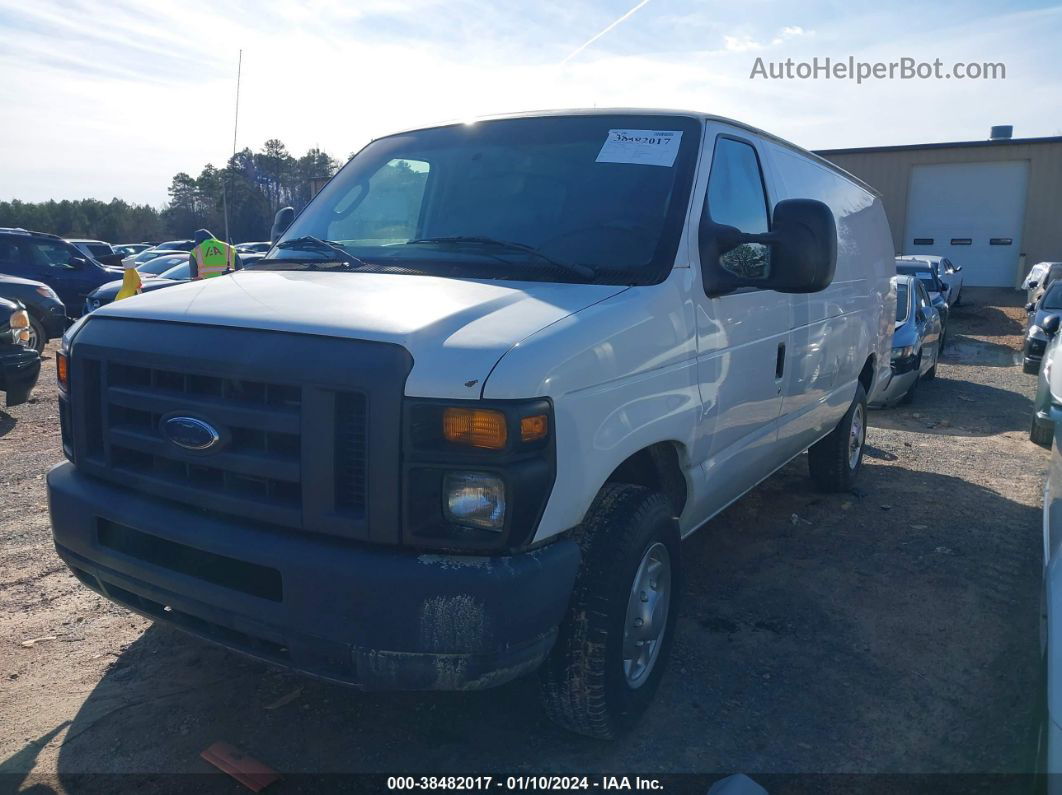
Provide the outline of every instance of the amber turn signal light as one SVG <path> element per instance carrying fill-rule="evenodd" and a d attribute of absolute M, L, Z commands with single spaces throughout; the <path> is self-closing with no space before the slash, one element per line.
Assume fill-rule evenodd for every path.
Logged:
<path fill-rule="evenodd" d="M 68 356 L 61 352 L 57 352 L 56 357 L 56 369 L 58 382 L 61 388 L 68 391 L 69 385 L 69 363 Z"/>
<path fill-rule="evenodd" d="M 520 423 L 521 439 L 525 443 L 539 440 L 545 438 L 548 434 L 548 420 L 547 415 L 542 414 L 522 418 Z"/>
<path fill-rule="evenodd" d="M 505 447 L 507 439 L 506 417 L 503 413 L 495 410 L 479 409 L 447 408 L 443 414 L 443 434 L 445 439 L 452 442 L 476 447 L 499 450 Z"/>

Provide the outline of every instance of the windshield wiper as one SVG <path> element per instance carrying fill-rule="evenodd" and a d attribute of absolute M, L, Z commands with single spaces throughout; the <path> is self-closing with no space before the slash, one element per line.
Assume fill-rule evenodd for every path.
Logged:
<path fill-rule="evenodd" d="M 368 267 L 370 264 L 351 254 L 337 244 L 312 236 L 304 236 L 279 242 L 274 246 L 279 249 L 300 248 L 309 249 L 331 254 L 338 254 L 341 262 L 360 267 Z"/>
<path fill-rule="evenodd" d="M 593 279 L 596 274 L 593 268 L 582 264 L 561 262 L 550 257 L 531 245 L 483 236 L 441 236 L 415 239 L 408 241 L 406 245 L 415 244 L 476 244 L 487 245 L 530 254 L 559 270 L 574 274 L 584 279 Z"/>

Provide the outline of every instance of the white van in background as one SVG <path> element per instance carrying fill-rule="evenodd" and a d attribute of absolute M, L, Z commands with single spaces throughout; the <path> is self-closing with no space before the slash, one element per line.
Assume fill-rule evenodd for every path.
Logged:
<path fill-rule="evenodd" d="M 227 277 L 183 285 L 103 306 L 64 338 L 60 411 L 67 462 L 48 474 L 56 550 L 85 584 L 133 610 L 265 660 L 369 689 L 468 689 L 494 686 L 539 668 L 545 707 L 555 721 L 584 734 L 611 738 L 645 710 L 662 675 L 677 617 L 683 538 L 806 449 L 812 481 L 823 490 L 849 490 L 862 464 L 867 398 L 888 384 L 895 304 L 893 250 L 882 202 L 869 188 L 820 158 L 745 124 L 695 112 L 588 110 L 517 115 L 408 131 L 372 141 L 301 212 L 266 257 Z"/>

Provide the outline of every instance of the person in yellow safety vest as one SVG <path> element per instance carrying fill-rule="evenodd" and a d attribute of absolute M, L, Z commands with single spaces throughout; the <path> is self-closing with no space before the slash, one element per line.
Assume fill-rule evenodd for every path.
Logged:
<path fill-rule="evenodd" d="M 210 278 L 223 275 L 239 267 L 236 253 L 234 248 L 226 243 L 215 238 L 209 230 L 201 229 L 195 232 L 194 238 L 196 244 L 190 252 L 190 260 L 191 278 L 194 280 Z"/>
<path fill-rule="evenodd" d="M 134 266 L 125 266 L 123 274 L 122 286 L 116 295 L 114 300 L 117 301 L 140 293 L 142 284 L 141 278 L 139 273 Z"/>

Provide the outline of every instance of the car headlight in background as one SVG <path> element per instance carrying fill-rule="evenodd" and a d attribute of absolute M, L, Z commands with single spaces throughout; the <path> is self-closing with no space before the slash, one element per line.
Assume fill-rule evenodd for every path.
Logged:
<path fill-rule="evenodd" d="M 28 314 L 25 309 L 19 309 L 11 313 L 9 320 L 9 325 L 12 330 L 15 341 L 19 343 L 25 343 L 29 341 L 30 337 L 30 322 Z"/>
<path fill-rule="evenodd" d="M 914 355 L 914 346 L 901 346 L 899 347 L 893 347 L 891 358 L 894 360 L 908 358 Z"/>
<path fill-rule="evenodd" d="M 59 297 L 52 288 L 46 285 L 42 285 L 35 288 L 37 293 L 44 297 L 52 300 L 59 301 Z"/>
<path fill-rule="evenodd" d="M 444 482 L 445 512 L 448 519 L 454 523 L 499 532 L 503 529 L 506 510 L 505 484 L 498 476 L 474 472 L 455 472 L 447 475 Z"/>
<path fill-rule="evenodd" d="M 1030 326 L 1027 336 L 1028 339 L 1033 339 L 1046 342 L 1050 339 L 1047 334 L 1037 325 Z"/>

